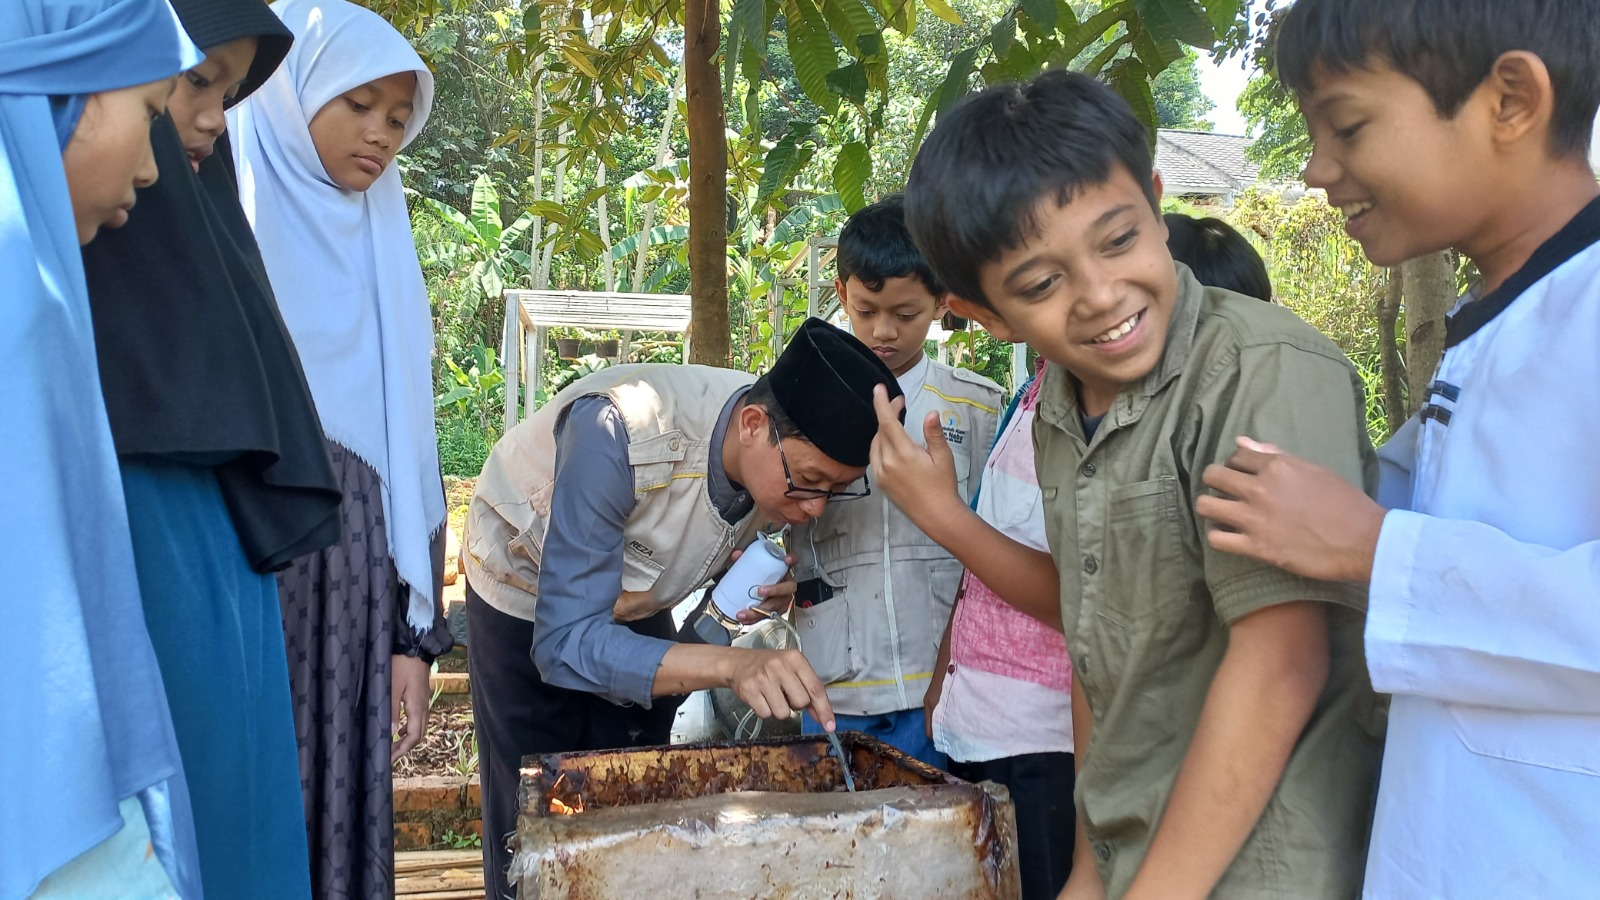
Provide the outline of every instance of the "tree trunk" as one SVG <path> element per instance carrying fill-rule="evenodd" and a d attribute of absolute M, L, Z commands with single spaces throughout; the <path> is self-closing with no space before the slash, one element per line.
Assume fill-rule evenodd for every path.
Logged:
<path fill-rule="evenodd" d="M 1445 317 L 1455 301 L 1455 282 L 1454 271 L 1448 251 L 1442 251 L 1407 261 L 1401 265 L 1407 330 L 1406 365 L 1408 375 L 1409 395 L 1408 412 L 1414 412 L 1426 401 L 1428 386 L 1432 381 L 1443 354 L 1445 337 Z"/>
<path fill-rule="evenodd" d="M 726 176 L 727 172 L 726 138 L 722 91 L 716 58 L 720 41 L 720 0 L 687 0 L 685 15 L 685 76 L 690 179 L 688 256 L 690 272 L 691 316 L 691 363 L 727 367 L 730 359 L 730 325 L 727 292 Z"/>
<path fill-rule="evenodd" d="M 1402 304 L 1404 278 L 1399 268 L 1391 268 L 1388 274 L 1388 285 L 1379 300 L 1378 317 L 1380 332 L 1380 388 L 1385 416 L 1391 435 L 1404 423 L 1409 411 L 1406 401 L 1405 366 L 1398 346 L 1397 327 Z"/>

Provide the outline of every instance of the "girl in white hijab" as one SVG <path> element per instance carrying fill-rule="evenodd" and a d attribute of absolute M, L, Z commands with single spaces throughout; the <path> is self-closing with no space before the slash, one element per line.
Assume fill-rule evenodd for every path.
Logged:
<path fill-rule="evenodd" d="M 416 137 L 429 115 L 433 77 L 403 37 L 378 15 L 343 0 L 280 0 L 271 7 L 296 35 L 292 50 L 273 78 L 229 115 L 244 209 L 256 234 L 279 306 L 299 352 L 345 496 L 341 539 L 334 547 L 298 560 L 279 576 L 316 896 L 380 897 L 393 894 L 391 762 L 422 738 L 429 700 L 428 663 L 452 644 L 439 607 L 445 509 L 437 455 L 431 382 L 432 320 L 394 156 Z M 395 741 L 404 707 L 404 736 Z"/>

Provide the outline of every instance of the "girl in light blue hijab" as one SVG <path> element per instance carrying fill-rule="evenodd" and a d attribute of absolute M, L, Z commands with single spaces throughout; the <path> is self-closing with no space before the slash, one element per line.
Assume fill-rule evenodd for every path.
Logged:
<path fill-rule="evenodd" d="M 188 801 L 162 684 L 141 610 L 122 491 L 100 388 L 79 246 L 104 226 L 120 226 L 135 200 L 134 188 L 156 179 L 149 141 L 150 121 L 163 110 L 175 75 L 201 60 L 164 0 L 5 0 L 0 3 L 0 285 L 0 410 L 6 411 L 0 458 L 7 489 L 0 493 L 0 576 L 8 617 L 26 628 L 8 645 L 9 683 L 0 696 L 0 721 L 8 722 L 8 737 L 0 743 L 0 900 L 27 896 L 199 896 Z"/>

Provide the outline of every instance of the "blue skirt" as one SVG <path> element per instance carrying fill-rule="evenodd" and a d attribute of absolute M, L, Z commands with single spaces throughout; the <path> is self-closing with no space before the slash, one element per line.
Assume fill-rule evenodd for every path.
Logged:
<path fill-rule="evenodd" d="M 275 577 L 253 572 L 245 558 L 212 469 L 159 460 L 124 460 L 122 474 L 145 615 L 166 689 L 192 805 L 204 892 L 209 898 L 310 897 L 308 850 L 282 623 Z"/>

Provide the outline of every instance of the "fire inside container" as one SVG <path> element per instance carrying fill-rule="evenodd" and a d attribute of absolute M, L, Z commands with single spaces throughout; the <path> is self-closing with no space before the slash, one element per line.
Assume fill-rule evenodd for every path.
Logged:
<path fill-rule="evenodd" d="M 609 900 L 613 898 L 867 898 L 1019 898 L 1014 809 L 1006 788 L 990 783 L 970 784 L 917 761 L 876 740 L 854 732 L 841 736 L 858 791 L 846 792 L 841 765 L 822 736 L 811 735 L 742 742 L 525 756 L 519 790 L 519 818 L 511 876 L 522 900 Z"/>

